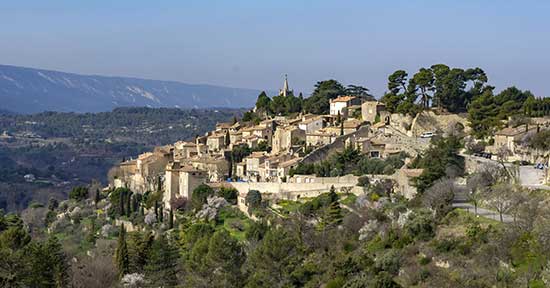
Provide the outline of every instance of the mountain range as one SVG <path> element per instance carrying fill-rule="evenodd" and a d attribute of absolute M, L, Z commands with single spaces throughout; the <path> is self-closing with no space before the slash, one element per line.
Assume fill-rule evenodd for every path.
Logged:
<path fill-rule="evenodd" d="M 197 84 L 190 84 L 172 81 L 151 80 L 125 77 L 117 77 L 77 74 L 46 70 L 4 65 L 0 65 L 0 109 L 18 113 L 34 113 L 46 111 L 77 112 L 92 112 L 109 111 L 116 107 L 131 106 L 160 107 L 195 108 L 207 108 L 220 107 L 237 108 L 253 106 L 257 96 L 261 91 L 252 89 L 224 87 L 220 86 Z"/>

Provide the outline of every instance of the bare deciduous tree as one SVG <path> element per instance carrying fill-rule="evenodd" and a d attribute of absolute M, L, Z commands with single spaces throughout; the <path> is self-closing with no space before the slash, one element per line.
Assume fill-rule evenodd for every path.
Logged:
<path fill-rule="evenodd" d="M 442 217 L 448 213 L 452 208 L 452 202 L 456 194 L 460 192 L 460 188 L 456 185 L 452 179 L 445 178 L 437 181 L 427 190 L 425 191 L 422 199 L 425 206 L 429 207 L 435 212 L 437 217 Z"/>
<path fill-rule="evenodd" d="M 489 207 L 493 209 L 499 213 L 500 221 L 503 222 L 503 215 L 509 212 L 516 203 L 513 200 L 513 195 L 516 191 L 515 187 L 508 183 L 499 183 L 494 185 L 489 189 L 486 190 L 484 199 Z"/>

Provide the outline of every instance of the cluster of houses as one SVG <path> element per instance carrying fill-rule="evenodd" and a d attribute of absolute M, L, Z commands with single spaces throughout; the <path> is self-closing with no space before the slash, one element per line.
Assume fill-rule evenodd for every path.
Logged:
<path fill-rule="evenodd" d="M 428 142 L 405 134 L 401 126 L 395 123 L 383 104 L 377 101 L 366 101 L 362 98 L 348 95 L 343 95 L 330 101 L 330 113 L 326 115 L 300 114 L 294 117 L 276 116 L 257 123 L 239 122 L 218 123 L 214 130 L 191 141 L 182 141 L 156 148 L 152 151 L 121 163 L 112 172 L 112 184 L 116 187 L 127 187 L 136 192 L 155 191 L 161 187 L 164 192 L 164 205 L 169 208 L 171 200 L 178 197 L 190 198 L 193 190 L 202 183 L 218 183 L 222 182 L 242 189 L 244 183 L 263 183 L 261 187 L 269 187 L 283 183 L 297 183 L 296 177 L 303 177 L 299 175 L 291 177 L 288 172 L 302 162 L 309 163 L 323 159 L 332 153 L 338 151 L 349 145 L 374 158 L 383 158 L 404 151 L 413 157 L 427 147 Z M 416 189 L 408 183 L 410 178 L 418 176 L 422 171 L 403 168 L 394 177 L 397 190 L 408 197 L 412 197 Z M 517 132 L 505 130 L 495 136 L 495 145 L 513 145 Z M 246 146 L 254 152 L 236 162 L 233 152 L 237 146 Z M 285 78 L 285 85 L 281 92 L 283 96 L 289 93 L 288 83 Z M 300 190 L 300 185 L 285 185 L 293 189 Z M 511 146 L 512 152 L 517 148 Z M 356 182 L 348 184 L 354 186 Z"/>

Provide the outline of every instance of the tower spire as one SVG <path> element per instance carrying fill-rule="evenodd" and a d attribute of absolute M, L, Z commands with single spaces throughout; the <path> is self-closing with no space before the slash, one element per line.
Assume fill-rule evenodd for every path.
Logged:
<path fill-rule="evenodd" d="M 285 74 L 285 78 L 283 90 L 284 90 L 285 94 L 284 96 L 288 96 L 286 94 L 287 91 L 289 91 L 289 88 L 287 74 Z"/>
<path fill-rule="evenodd" d="M 289 89 L 288 78 L 286 73 L 285 72 L 284 79 L 284 84 L 282 89 L 280 89 L 279 96 L 287 96 L 291 94 L 292 94 L 292 90 Z"/>

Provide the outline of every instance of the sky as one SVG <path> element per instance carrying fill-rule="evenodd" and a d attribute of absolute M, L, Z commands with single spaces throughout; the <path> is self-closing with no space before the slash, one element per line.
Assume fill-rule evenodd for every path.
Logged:
<path fill-rule="evenodd" d="M 550 0 L 401 0 L 358 1 L 344 0 L 260 0 L 154 0 L 1 0 L 0 5 L 0 63 L 86 74 L 113 75 L 270 90 L 278 90 L 282 85 L 284 74 L 288 74 L 291 88 L 308 96 L 317 80 L 336 79 L 342 83 L 366 86 L 379 98 L 386 90 L 387 78 L 394 70 L 403 69 L 412 75 L 420 68 L 439 63 L 461 68 L 480 67 L 488 74 L 490 84 L 497 87 L 497 91 L 514 85 L 521 89 L 530 90 L 537 96 L 550 96 L 550 87 L 547 78 L 550 74 Z"/>

